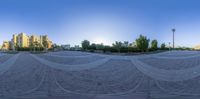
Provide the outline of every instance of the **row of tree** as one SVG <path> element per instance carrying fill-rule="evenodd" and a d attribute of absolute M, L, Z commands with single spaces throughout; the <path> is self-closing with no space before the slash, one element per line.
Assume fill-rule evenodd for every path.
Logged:
<path fill-rule="evenodd" d="M 47 40 L 43 40 L 43 43 L 42 44 L 37 41 L 36 41 L 32 43 L 30 43 L 29 47 L 19 47 L 19 45 L 16 45 L 14 46 L 14 50 L 21 51 L 47 51 L 48 49 L 48 41 Z"/>
<path fill-rule="evenodd" d="M 149 40 L 146 36 L 140 35 L 139 38 L 136 39 L 134 43 L 130 43 L 126 41 L 123 42 L 117 41 L 116 42 L 111 45 L 113 46 L 106 46 L 102 44 L 96 44 L 94 43 L 90 44 L 90 41 L 86 40 L 82 41 L 82 50 L 89 51 L 93 51 L 100 50 L 104 52 L 108 51 L 111 52 L 142 52 L 151 51 L 155 51 L 159 49 L 163 50 L 167 50 L 165 43 L 161 44 L 160 48 L 159 46 L 158 48 L 158 41 L 156 40 L 152 40 L 150 43 L 150 38 Z M 150 45 L 151 43 L 151 47 Z"/>

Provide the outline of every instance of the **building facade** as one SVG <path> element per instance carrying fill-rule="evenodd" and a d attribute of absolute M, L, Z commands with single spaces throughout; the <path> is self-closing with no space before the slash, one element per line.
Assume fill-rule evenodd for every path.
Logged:
<path fill-rule="evenodd" d="M 30 35 L 30 36 L 24 33 L 21 33 L 17 35 L 15 34 L 13 35 L 11 41 L 9 42 L 7 41 L 3 42 L 4 47 L 3 45 L 2 48 L 3 49 L 7 50 L 11 49 L 15 49 L 16 47 L 23 48 L 27 48 L 35 46 L 37 44 L 38 47 L 43 47 L 48 48 L 48 49 L 52 47 L 52 42 L 48 37 L 47 35 L 39 35 L 41 36 L 34 35 Z"/>
<path fill-rule="evenodd" d="M 198 45 L 193 48 L 196 50 L 200 50 L 200 45 Z"/>
<path fill-rule="evenodd" d="M 70 44 L 66 44 L 68 45 L 61 45 L 61 47 L 65 50 L 70 50 Z"/>
<path fill-rule="evenodd" d="M 9 50 L 10 48 L 10 42 L 8 41 L 3 41 L 2 48 L 0 49 L 5 50 Z"/>

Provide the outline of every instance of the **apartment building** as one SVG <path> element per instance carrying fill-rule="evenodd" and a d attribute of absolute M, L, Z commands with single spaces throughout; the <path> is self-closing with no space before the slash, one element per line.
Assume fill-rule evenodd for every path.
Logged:
<path fill-rule="evenodd" d="M 17 38 L 17 42 L 13 42 L 14 45 L 17 45 L 18 47 L 22 48 L 22 47 L 29 47 L 29 36 L 24 33 L 21 33 L 19 34 L 16 37 Z M 13 39 L 15 39 L 14 37 Z M 15 37 L 15 36 L 14 36 Z"/>
<path fill-rule="evenodd" d="M 19 33 L 21 34 L 14 34 L 10 42 L 7 41 L 3 42 L 4 47 L 3 45 L 2 50 L 3 48 L 8 50 L 9 49 L 15 49 L 17 47 L 23 48 L 27 48 L 35 44 L 36 43 L 40 45 L 40 47 L 42 47 L 51 48 L 52 46 L 52 42 L 48 37 L 47 35 L 38 35 L 40 36 L 34 35 L 30 35 L 30 36 L 24 33 Z M 45 46 L 46 45 L 48 46 Z"/>
<path fill-rule="evenodd" d="M 3 41 L 3 43 L 1 49 L 4 50 L 9 50 L 10 48 L 10 42 L 8 41 Z"/>

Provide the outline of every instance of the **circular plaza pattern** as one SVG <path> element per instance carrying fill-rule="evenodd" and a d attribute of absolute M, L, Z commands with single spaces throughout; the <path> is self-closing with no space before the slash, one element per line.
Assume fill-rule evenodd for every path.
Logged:
<path fill-rule="evenodd" d="M 196 51 L 175 51 L 144 55 L 132 56 L 125 56 L 109 55 L 71 51 L 62 51 L 60 52 L 51 52 L 43 54 L 31 54 L 27 52 L 21 52 L 17 54 L 10 54 L 0 53 L 0 98 L 29 98 L 46 99 L 54 97 L 53 99 L 57 97 L 63 97 L 71 99 L 118 99 L 118 97 L 125 99 L 131 99 L 134 97 L 138 99 L 148 99 L 148 97 L 163 99 L 182 96 L 182 95 L 193 96 L 200 96 L 200 52 Z"/>

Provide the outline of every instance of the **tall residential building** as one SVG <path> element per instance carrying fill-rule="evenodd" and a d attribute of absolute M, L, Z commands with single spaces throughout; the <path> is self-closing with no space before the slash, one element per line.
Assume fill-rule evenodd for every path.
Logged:
<path fill-rule="evenodd" d="M 41 36 L 32 35 L 30 36 L 24 33 L 21 33 L 17 35 L 15 34 L 14 34 L 10 42 L 7 42 L 9 41 L 3 43 L 4 47 L 3 46 L 1 47 L 8 50 L 9 49 L 15 49 L 16 47 L 23 48 L 27 48 L 32 46 L 36 44 L 36 42 L 38 46 L 39 45 L 41 47 L 51 48 L 52 46 L 52 41 L 50 40 L 49 39 L 47 35 L 39 35 Z"/>
<path fill-rule="evenodd" d="M 24 47 L 29 47 L 29 36 L 24 33 L 20 33 L 19 35 L 17 35 L 16 39 L 17 37 L 17 42 L 13 42 L 14 45 L 16 45 L 21 48 Z M 15 35 L 14 38 L 12 39 L 15 39 Z M 12 46 L 13 46 L 13 45 L 12 44 Z"/>

